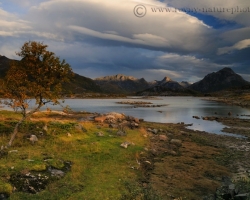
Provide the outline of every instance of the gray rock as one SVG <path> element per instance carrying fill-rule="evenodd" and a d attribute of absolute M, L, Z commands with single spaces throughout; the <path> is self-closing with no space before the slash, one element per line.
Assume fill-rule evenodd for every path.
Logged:
<path fill-rule="evenodd" d="M 36 135 L 31 135 L 29 139 L 31 142 L 33 144 L 38 141 L 38 139 Z"/>
<path fill-rule="evenodd" d="M 72 137 L 72 136 L 68 131 L 67 135 L 68 137 Z"/>
<path fill-rule="evenodd" d="M 152 132 L 152 129 L 150 128 L 147 129 L 148 132 Z"/>
<path fill-rule="evenodd" d="M 153 129 L 152 132 L 153 134 L 157 134 L 158 133 L 158 129 Z"/>
<path fill-rule="evenodd" d="M 133 122 L 130 124 L 131 128 L 138 128 L 139 126 L 140 125 L 134 122 Z"/>
<path fill-rule="evenodd" d="M 50 171 L 51 175 L 52 176 L 60 178 L 64 176 L 65 174 L 63 171 L 55 169 L 51 169 Z"/>
<path fill-rule="evenodd" d="M 167 141 L 168 139 L 169 138 L 165 135 L 159 135 L 159 139 L 162 141 Z"/>
<path fill-rule="evenodd" d="M 118 125 L 116 124 L 109 124 L 109 128 L 118 128 Z"/>
<path fill-rule="evenodd" d="M 126 136 L 127 135 L 126 132 L 120 130 L 115 134 L 118 136 Z"/>
<path fill-rule="evenodd" d="M 87 129 L 82 126 L 81 124 L 76 124 L 75 127 L 75 129 L 85 132 L 87 132 Z"/>
<path fill-rule="evenodd" d="M 48 130 L 47 124 L 45 124 L 43 128 L 43 130 L 47 132 Z"/>
<path fill-rule="evenodd" d="M 131 146 L 131 143 L 129 142 L 123 142 L 120 146 L 126 149 L 127 149 L 130 144 Z"/>
<path fill-rule="evenodd" d="M 100 137 L 104 137 L 104 133 L 102 132 L 98 132 L 97 131 L 96 136 Z"/>
<path fill-rule="evenodd" d="M 178 146 L 182 146 L 182 141 L 177 139 L 172 139 L 170 142 L 170 143 L 175 145 Z"/>

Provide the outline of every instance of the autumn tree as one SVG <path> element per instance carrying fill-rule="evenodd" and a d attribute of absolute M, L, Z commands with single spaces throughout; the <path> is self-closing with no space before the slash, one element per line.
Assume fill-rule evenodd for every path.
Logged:
<path fill-rule="evenodd" d="M 8 71 L 4 79 L 3 86 L 4 97 L 6 98 L 5 104 L 6 104 L 15 110 L 20 110 L 22 115 L 21 120 L 16 124 L 10 140 L 8 145 L 11 146 L 16 135 L 17 135 L 20 124 L 46 104 L 51 103 L 55 105 L 59 104 L 59 100 L 62 96 L 62 84 L 69 81 L 70 77 L 72 77 L 73 73 L 70 65 L 65 62 L 65 60 L 60 61 L 59 57 L 56 57 L 54 53 L 47 50 L 47 46 L 42 43 L 34 41 L 28 41 L 30 42 L 25 42 L 20 51 L 15 54 L 21 57 L 21 60 L 12 62 Z M 30 110 L 30 99 L 35 99 L 35 107 Z"/>

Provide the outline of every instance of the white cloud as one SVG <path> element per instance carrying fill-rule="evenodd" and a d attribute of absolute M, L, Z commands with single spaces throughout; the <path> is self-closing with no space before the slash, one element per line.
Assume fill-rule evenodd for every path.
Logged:
<path fill-rule="evenodd" d="M 41 3 L 37 6 L 32 8 L 26 19 L 30 19 L 35 30 L 42 30 L 57 35 L 65 40 L 78 41 L 84 41 L 89 40 L 89 36 L 96 38 L 121 42 L 136 45 L 148 46 L 148 48 L 171 49 L 171 51 L 183 51 L 188 52 L 203 50 L 203 46 L 209 42 L 207 35 L 211 31 L 209 27 L 196 18 L 185 13 L 175 13 L 171 14 L 165 13 L 156 13 L 148 12 L 144 18 L 137 18 L 133 12 L 134 8 L 138 3 L 131 0 L 93 0 L 65 0 L 61 1 L 55 0 Z M 155 0 L 142 1 L 150 12 L 151 5 L 160 6 L 165 6 L 165 4 Z"/>
<path fill-rule="evenodd" d="M 235 50 L 241 50 L 247 48 L 249 48 L 250 46 L 250 39 L 247 39 L 240 41 L 233 45 L 234 46 L 219 48 L 217 54 L 220 55 L 229 53 Z"/>

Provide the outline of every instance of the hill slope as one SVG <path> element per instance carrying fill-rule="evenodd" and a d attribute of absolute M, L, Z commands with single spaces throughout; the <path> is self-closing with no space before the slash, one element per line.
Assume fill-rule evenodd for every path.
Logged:
<path fill-rule="evenodd" d="M 214 92 L 222 90 L 231 88 L 232 87 L 240 87 L 250 83 L 246 81 L 241 77 L 241 76 L 237 74 L 230 68 L 224 68 L 220 70 L 221 71 L 211 73 L 207 75 L 200 81 L 195 83 L 188 87 L 190 89 L 204 93 L 210 92 Z"/>
<path fill-rule="evenodd" d="M 63 88 L 66 93 L 81 94 L 85 92 L 91 93 L 94 92 L 102 93 L 102 91 L 100 87 L 91 79 L 80 75 L 75 73 L 74 72 L 74 76 L 70 81 L 70 82 L 63 85 Z M 10 66 L 10 64 L 13 60 L 10 59 L 4 56 L 0 56 L 0 78 L 4 78 L 4 77 Z M 69 92 L 70 91 L 72 92 Z"/>

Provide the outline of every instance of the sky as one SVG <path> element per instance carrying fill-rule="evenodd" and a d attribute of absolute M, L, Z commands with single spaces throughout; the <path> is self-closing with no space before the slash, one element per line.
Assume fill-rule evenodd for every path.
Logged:
<path fill-rule="evenodd" d="M 166 76 L 177 81 L 197 82 L 209 73 L 217 71 L 225 67 L 229 67 L 248 81 L 250 81 L 250 7 L 249 0 L 138 0 L 5 0 L 0 0 L 0 54 L 12 59 L 21 59 L 16 55 L 25 41 L 38 41 L 48 45 L 48 50 L 53 52 L 59 57 L 66 60 L 71 66 L 74 72 L 87 77 L 94 78 L 110 75 L 122 74 L 139 78 L 143 77 L 148 81 L 161 80 Z"/>

